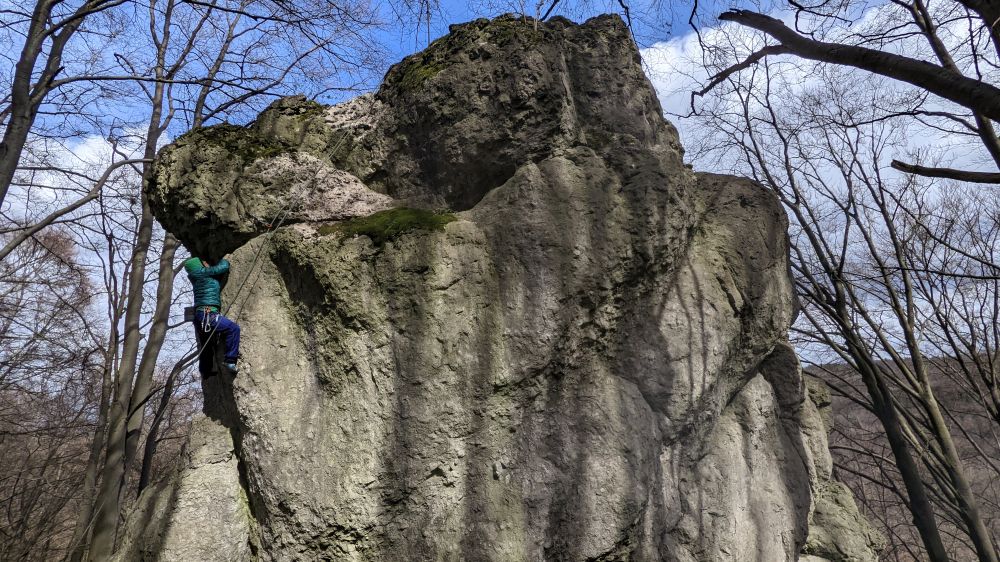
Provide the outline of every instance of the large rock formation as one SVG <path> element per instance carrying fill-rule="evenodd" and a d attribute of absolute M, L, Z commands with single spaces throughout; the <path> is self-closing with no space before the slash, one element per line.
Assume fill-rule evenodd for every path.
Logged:
<path fill-rule="evenodd" d="M 205 418 L 196 422 L 186 462 L 144 497 L 127 525 L 119 556 L 127 560 L 723 560 L 771 562 L 809 556 L 814 560 L 874 560 L 877 542 L 844 489 L 832 480 L 820 389 L 808 393 L 786 334 L 796 309 L 787 264 L 786 217 L 773 195 L 746 179 L 692 172 L 684 166 L 677 134 L 663 115 L 624 24 L 606 15 L 579 25 L 558 18 L 543 24 L 509 17 L 467 23 L 390 69 L 380 91 L 331 108 L 294 98 L 276 102 L 248 127 L 219 126 L 193 131 L 162 151 L 148 194 L 160 221 L 193 251 L 215 257 L 232 252 L 233 274 L 224 296 L 244 330 L 243 363 L 238 378 L 207 379 Z"/>

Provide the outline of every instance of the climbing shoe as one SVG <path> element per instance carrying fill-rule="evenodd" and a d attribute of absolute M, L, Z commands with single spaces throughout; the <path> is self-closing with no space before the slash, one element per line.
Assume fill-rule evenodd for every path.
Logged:
<path fill-rule="evenodd" d="M 238 372 L 238 367 L 236 363 L 224 363 L 223 366 L 226 371 L 230 374 L 235 376 Z"/>

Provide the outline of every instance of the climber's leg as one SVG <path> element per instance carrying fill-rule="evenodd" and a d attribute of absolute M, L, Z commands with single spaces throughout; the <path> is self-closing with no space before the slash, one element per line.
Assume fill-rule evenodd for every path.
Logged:
<path fill-rule="evenodd" d="M 216 332 L 220 334 L 224 343 L 225 349 L 225 362 L 228 364 L 235 364 L 239 356 L 240 334 L 240 328 L 238 324 L 222 315 L 217 316 Z"/>
<path fill-rule="evenodd" d="M 199 372 L 203 378 L 214 375 L 216 370 L 215 365 L 216 346 L 217 338 L 213 336 L 206 313 L 199 309 L 195 314 L 193 322 L 199 354 L 198 358 Z"/>
<path fill-rule="evenodd" d="M 212 338 L 207 346 L 204 343 L 206 336 L 200 335 L 197 337 L 199 349 L 202 351 L 198 358 L 199 371 L 202 377 L 212 376 L 215 372 L 214 358 L 215 354 L 214 338 Z"/>

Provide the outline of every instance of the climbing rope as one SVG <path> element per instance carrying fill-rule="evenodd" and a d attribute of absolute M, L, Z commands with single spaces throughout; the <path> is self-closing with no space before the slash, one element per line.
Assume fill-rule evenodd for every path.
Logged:
<path fill-rule="evenodd" d="M 283 225 L 291 208 L 292 202 L 291 198 L 282 209 L 278 211 L 271 222 L 267 224 L 267 230 L 261 235 L 268 237 L 259 246 L 250 267 L 248 274 L 244 277 L 230 303 L 220 315 L 228 317 L 229 312 L 243 290 L 252 273 L 255 269 L 264 248 L 270 240 L 272 233 Z M 184 373 L 200 360 L 202 354 L 215 336 L 219 323 L 216 322 L 202 342 L 195 355 L 187 359 L 191 363 L 184 369 Z M 233 321 L 237 321 L 245 304 L 256 285 L 256 279 L 253 286 L 243 301 Z M 297 199 L 301 199 L 308 190 L 302 190 Z M 210 325 L 210 321 L 207 316 L 204 321 Z M 315 184 L 315 177 L 313 183 Z"/>
<path fill-rule="evenodd" d="M 265 247 L 271 240 L 273 232 L 282 226 L 286 220 L 293 203 L 297 205 L 308 194 L 312 192 L 317 183 L 320 170 L 318 169 L 311 182 L 312 189 L 308 188 L 301 190 L 295 199 L 289 198 L 284 207 L 278 211 L 267 225 L 267 229 L 263 235 L 267 237 L 259 247 L 250 266 L 250 272 L 254 271 Z M 350 130 L 346 128 L 329 152 L 335 155 L 349 136 Z M 234 320 L 238 319 L 246 303 L 256 286 L 258 274 L 249 292 L 241 303 Z M 236 301 L 250 277 L 249 272 L 244 278 L 233 297 L 232 302 Z M 368 101 L 368 105 L 364 113 L 368 114 L 374 107 L 376 99 L 373 94 Z M 224 312 L 227 316 L 232 303 Z"/>
<path fill-rule="evenodd" d="M 321 170 L 317 169 L 309 188 L 300 190 L 295 198 L 289 197 L 285 204 L 266 225 L 266 231 L 261 235 L 266 237 L 256 251 L 247 274 L 243 278 L 229 304 L 221 314 L 228 317 L 229 312 L 239 297 L 254 271 L 265 248 L 271 240 L 274 232 L 284 224 L 294 204 L 299 204 L 303 198 L 314 190 Z M 218 326 L 218 322 L 215 323 L 195 355 L 187 360 L 191 362 L 184 370 L 190 369 L 192 365 L 199 361 L 203 352 L 215 336 Z M 240 304 L 233 321 L 236 322 L 239 318 L 246 303 L 256 287 L 259 276 L 258 272 L 250 290 Z M 330 153 L 336 154 L 350 133 L 350 129 L 346 129 L 334 145 Z M 365 112 L 370 112 L 374 106 L 376 97 L 372 94 Z"/>

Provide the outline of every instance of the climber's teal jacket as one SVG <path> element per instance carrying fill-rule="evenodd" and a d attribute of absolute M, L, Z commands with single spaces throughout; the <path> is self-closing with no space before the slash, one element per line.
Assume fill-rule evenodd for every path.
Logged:
<path fill-rule="evenodd" d="M 227 260 L 221 259 L 216 266 L 205 267 L 199 258 L 190 258 L 183 263 L 193 287 L 194 297 L 194 303 L 195 307 L 210 306 L 218 310 L 221 306 L 220 292 L 225 278 L 229 271 L 230 265 Z"/>

